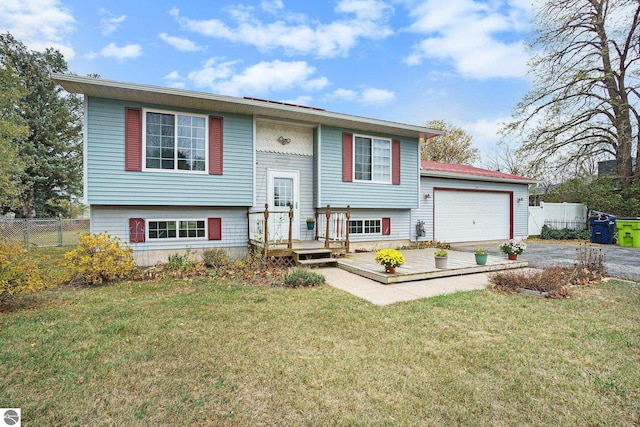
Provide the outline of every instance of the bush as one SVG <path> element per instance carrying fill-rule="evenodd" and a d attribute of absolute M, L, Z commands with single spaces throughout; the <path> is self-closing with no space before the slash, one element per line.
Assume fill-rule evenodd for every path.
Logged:
<path fill-rule="evenodd" d="M 126 278 L 134 269 L 133 250 L 125 244 L 121 244 L 118 238 L 112 238 L 106 233 L 99 233 L 93 235 L 85 234 L 81 237 L 78 245 L 72 250 L 64 254 L 64 258 L 71 273 L 70 283 L 76 285 L 95 286 L 118 279 Z"/>
<path fill-rule="evenodd" d="M 568 240 L 591 240 L 591 230 L 580 230 L 564 228 L 565 229 L 553 229 L 547 225 L 543 225 L 540 236 L 541 239 Z"/>
<path fill-rule="evenodd" d="M 31 294 L 49 287 L 49 285 L 43 280 L 37 263 L 30 260 L 28 253 L 23 247 L 18 244 L 0 241 L 0 305 L 4 305 L 14 297 Z"/>
<path fill-rule="evenodd" d="M 218 268 L 227 266 L 228 262 L 228 255 L 226 251 L 222 249 L 217 248 L 215 249 L 211 249 L 205 250 L 202 254 L 202 258 L 207 267 L 214 268 Z"/>
<path fill-rule="evenodd" d="M 168 261 L 167 266 L 169 270 L 184 272 L 186 272 L 192 269 L 197 266 L 197 262 L 191 257 L 191 253 L 190 249 L 187 249 L 184 254 L 175 253 L 168 256 Z"/>
<path fill-rule="evenodd" d="M 542 292 L 549 292 L 548 297 L 564 297 L 568 296 L 569 279 L 573 273 L 574 269 L 570 267 L 560 267 L 556 266 L 547 268 L 533 272 L 528 272 L 506 271 L 492 274 L 489 281 L 494 284 L 496 289 L 500 291 L 511 292 L 517 292 L 522 288 Z"/>
<path fill-rule="evenodd" d="M 296 268 L 289 274 L 285 278 L 284 282 L 285 286 L 290 287 L 304 287 L 317 286 L 322 284 L 325 282 L 325 278 L 320 274 L 311 271 L 307 269 Z"/>

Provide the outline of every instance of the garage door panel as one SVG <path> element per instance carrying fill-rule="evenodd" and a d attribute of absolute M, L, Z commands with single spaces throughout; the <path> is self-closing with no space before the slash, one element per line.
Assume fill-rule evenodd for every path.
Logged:
<path fill-rule="evenodd" d="M 508 239 L 510 235 L 511 225 L 510 205 L 511 201 L 509 193 L 473 191 L 434 190 L 434 197 L 434 236 L 436 240 L 451 242 L 492 240 Z"/>

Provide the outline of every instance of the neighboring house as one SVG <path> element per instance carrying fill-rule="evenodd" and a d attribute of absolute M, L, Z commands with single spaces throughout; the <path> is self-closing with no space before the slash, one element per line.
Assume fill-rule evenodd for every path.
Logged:
<path fill-rule="evenodd" d="M 527 211 L 521 220 L 519 198 L 527 198 L 526 178 L 513 177 L 511 182 L 495 176 L 461 178 L 453 175 L 431 177 L 424 169 L 420 175 L 419 140 L 439 135 L 439 131 L 417 126 L 330 112 L 324 110 L 250 98 L 242 98 L 67 75 L 55 74 L 54 78 L 67 92 L 84 94 L 84 195 L 90 209 L 92 233 L 106 231 L 121 238 L 145 256 L 136 258 L 138 263 L 151 264 L 185 248 L 247 248 L 247 243 L 262 244 L 268 227 L 268 242 L 314 241 L 318 239 L 341 240 L 347 232 L 352 250 L 365 245 L 392 245 L 416 239 L 416 220 L 421 219 L 428 223 L 426 238 L 454 241 L 440 231 L 441 220 L 432 221 L 433 203 L 452 192 L 444 189 L 481 187 L 492 191 L 483 194 L 509 194 L 510 205 L 488 198 L 494 217 L 500 208 L 516 219 L 508 235 L 519 235 L 522 220 L 526 230 Z M 315 230 L 308 230 L 305 219 L 312 217 L 318 220 Z M 470 240 L 484 240 L 486 233 L 465 236 Z M 435 215 L 443 214 L 437 206 Z M 461 202 L 454 197 L 450 203 Z"/>

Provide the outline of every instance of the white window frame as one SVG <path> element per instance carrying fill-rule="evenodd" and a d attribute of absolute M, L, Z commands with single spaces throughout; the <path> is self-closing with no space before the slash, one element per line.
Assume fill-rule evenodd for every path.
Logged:
<path fill-rule="evenodd" d="M 384 137 L 360 134 L 353 134 L 352 139 L 352 178 L 353 182 L 383 184 L 392 184 L 393 170 L 393 146 L 392 139 Z M 371 171 L 371 179 L 369 180 L 356 179 L 356 137 L 370 139 L 372 144 L 371 163 L 372 170 Z M 389 148 L 389 181 L 384 181 L 374 180 L 373 161 L 373 140 L 375 139 L 388 142 Z"/>
<path fill-rule="evenodd" d="M 173 241 L 180 240 L 187 240 L 191 241 L 202 240 L 207 240 L 209 235 L 208 222 L 206 218 L 192 218 L 186 219 L 182 218 L 178 219 L 155 219 L 146 219 L 145 227 L 146 237 L 148 241 L 153 242 Z M 176 222 L 176 237 L 157 238 L 151 238 L 149 235 L 150 230 L 149 225 L 150 222 Z M 203 221 L 205 234 L 203 237 L 180 237 L 180 222 L 188 222 L 191 221 Z"/>
<path fill-rule="evenodd" d="M 366 218 L 362 219 L 359 218 L 355 219 L 350 219 L 348 224 L 349 228 L 350 235 L 364 235 L 368 236 L 373 235 L 382 235 L 382 218 Z M 365 221 L 378 221 L 379 223 L 380 232 L 369 233 L 365 232 Z M 353 221 L 362 221 L 362 232 L 360 233 L 351 231 L 351 222 L 355 222 Z"/>
<path fill-rule="evenodd" d="M 199 174 L 207 175 L 209 172 L 209 116 L 205 115 L 179 111 L 155 109 L 149 109 L 143 108 L 142 113 L 142 138 L 143 142 L 142 153 L 142 170 L 151 172 Z M 146 138 L 147 134 L 147 113 L 171 114 L 176 116 L 175 124 L 174 143 L 174 169 L 151 168 L 147 168 L 146 164 L 147 144 Z M 178 122 L 177 117 L 179 115 L 204 118 L 205 122 L 205 166 L 203 171 L 185 170 L 177 168 L 178 164 L 177 153 L 178 155 L 177 142 L 178 138 L 177 131 Z"/>

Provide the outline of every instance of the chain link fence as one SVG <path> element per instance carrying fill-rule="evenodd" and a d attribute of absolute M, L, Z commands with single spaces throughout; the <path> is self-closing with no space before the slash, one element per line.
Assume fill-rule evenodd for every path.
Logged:
<path fill-rule="evenodd" d="M 62 219 L 54 218 L 52 219 L 0 219 L 0 238 L 9 242 L 20 243 L 25 247 L 40 246 L 53 246 L 76 245 L 79 240 L 79 236 L 89 232 L 91 222 L 87 219 Z"/>

